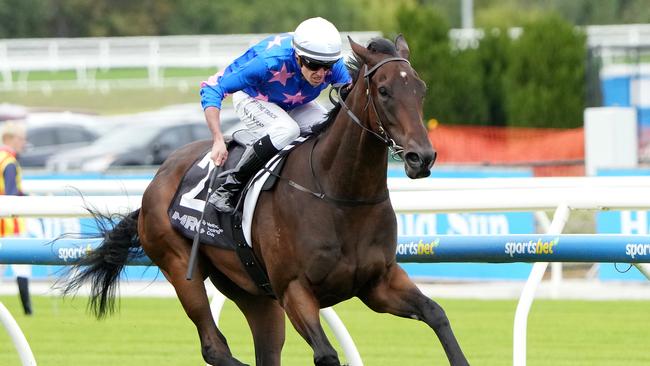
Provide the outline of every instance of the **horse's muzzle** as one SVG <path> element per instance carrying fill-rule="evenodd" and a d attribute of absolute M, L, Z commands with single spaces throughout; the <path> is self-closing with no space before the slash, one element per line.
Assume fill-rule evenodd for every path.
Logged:
<path fill-rule="evenodd" d="M 414 179 L 422 178 L 430 176 L 430 170 L 434 163 L 436 158 L 437 154 L 435 150 L 431 150 L 426 152 L 412 152 L 414 151 L 407 152 L 404 156 L 404 160 L 406 173 L 409 178 Z"/>

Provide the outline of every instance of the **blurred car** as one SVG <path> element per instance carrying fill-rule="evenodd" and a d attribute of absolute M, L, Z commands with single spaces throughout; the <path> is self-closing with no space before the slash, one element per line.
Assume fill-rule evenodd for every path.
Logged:
<path fill-rule="evenodd" d="M 0 121 L 23 119 L 27 116 L 27 108 L 21 105 L 11 104 L 3 102 L 4 103 L 0 103 Z"/>
<path fill-rule="evenodd" d="M 135 120 L 103 135 L 90 145 L 83 148 L 75 149 L 54 155 L 47 162 L 47 169 L 58 172 L 74 170 L 89 172 L 101 172 L 114 167 L 159 165 L 176 149 L 188 143 L 198 140 L 211 139 L 211 134 L 203 117 L 180 118 L 176 117 L 170 118 L 159 116 L 153 119 Z M 226 134 L 236 128 L 240 122 L 234 113 L 229 111 L 222 111 L 222 129 Z"/>
<path fill-rule="evenodd" d="M 44 167 L 47 159 L 56 153 L 88 145 L 97 139 L 105 128 L 100 123 L 96 116 L 64 112 L 54 113 L 29 113 L 25 118 L 27 137 L 27 144 L 24 151 L 19 155 L 18 159 L 22 167 Z"/>

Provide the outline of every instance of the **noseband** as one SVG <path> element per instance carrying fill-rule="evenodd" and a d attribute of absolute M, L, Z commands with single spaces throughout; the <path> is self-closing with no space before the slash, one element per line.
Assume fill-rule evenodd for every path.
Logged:
<path fill-rule="evenodd" d="M 382 60 L 371 68 L 369 70 L 364 63 L 364 75 L 363 75 L 366 87 L 365 93 L 367 97 L 367 102 L 364 108 L 364 112 L 368 109 L 368 105 L 371 105 L 377 118 L 378 129 L 379 133 L 378 133 L 363 125 L 358 117 L 352 112 L 343 99 L 340 92 L 344 85 L 338 85 L 337 90 L 338 98 L 333 102 L 338 102 L 346 111 L 346 112 L 351 119 L 364 130 L 375 136 L 387 146 L 391 152 L 391 155 L 397 160 L 401 160 L 400 154 L 405 150 L 402 146 L 397 144 L 395 140 L 389 135 L 380 117 L 376 107 L 375 102 L 370 91 L 370 80 L 373 74 L 383 65 L 390 62 L 407 62 L 410 66 L 410 62 L 407 59 L 399 57 L 390 57 Z"/>

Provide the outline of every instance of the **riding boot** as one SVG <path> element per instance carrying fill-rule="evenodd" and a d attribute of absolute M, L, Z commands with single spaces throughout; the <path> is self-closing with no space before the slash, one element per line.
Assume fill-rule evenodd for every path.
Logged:
<path fill-rule="evenodd" d="M 19 292 L 19 294 L 24 311 L 25 315 L 32 315 L 32 308 L 30 296 L 29 291 L 29 281 L 27 277 L 22 277 L 17 277 L 17 281 Z"/>
<path fill-rule="evenodd" d="M 225 213 L 230 213 L 234 211 L 235 205 L 234 199 L 237 195 L 244 187 L 250 178 L 266 164 L 278 151 L 272 143 L 269 136 L 267 135 L 257 141 L 245 150 L 239 163 L 227 177 L 224 183 L 214 191 L 208 200 L 210 204 L 214 206 L 216 210 Z"/>

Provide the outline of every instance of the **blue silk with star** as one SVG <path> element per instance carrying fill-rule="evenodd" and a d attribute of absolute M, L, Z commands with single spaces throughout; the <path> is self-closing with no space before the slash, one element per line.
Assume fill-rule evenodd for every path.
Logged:
<path fill-rule="evenodd" d="M 313 100 L 318 97 L 321 92 L 331 84 L 348 83 L 352 81 L 343 59 L 339 59 L 325 75 L 323 82 L 316 86 L 312 86 L 302 75 L 292 44 L 292 33 L 285 33 L 269 37 L 247 50 L 244 54 L 231 63 L 223 72 L 215 75 L 201 84 L 201 102 L 204 109 L 212 106 L 221 109 L 222 100 L 229 94 L 239 91 L 243 91 L 252 97 L 273 103 L 288 111 Z"/>

